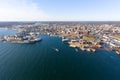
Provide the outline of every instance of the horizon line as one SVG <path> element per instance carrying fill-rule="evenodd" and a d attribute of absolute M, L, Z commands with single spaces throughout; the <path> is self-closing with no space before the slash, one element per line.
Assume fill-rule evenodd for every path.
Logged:
<path fill-rule="evenodd" d="M 67 20 L 69 21 L 66 20 L 56 21 L 58 20 L 52 21 L 47 20 L 49 21 L 45 20 L 47 21 L 42 20 L 44 21 L 29 21 L 25 20 L 27 21 L 0 21 L 1 22 L 120 22 L 120 20 L 113 21 L 115 20 L 112 21 L 110 20 L 111 21 L 107 20 L 109 21 L 103 20 L 95 20 L 97 21 L 93 20 L 95 21 L 91 20 L 92 21 L 88 20 L 84 21 L 85 20 L 81 21 L 83 20 L 78 21 L 80 20 L 76 21 L 72 20 L 74 21 L 71 21 Z"/>

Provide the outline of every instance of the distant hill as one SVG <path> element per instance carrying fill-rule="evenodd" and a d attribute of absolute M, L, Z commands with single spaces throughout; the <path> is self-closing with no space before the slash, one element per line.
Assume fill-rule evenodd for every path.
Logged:
<path fill-rule="evenodd" d="M 65 24 L 77 23 L 86 24 L 120 24 L 120 21 L 32 21 L 34 22 L 30 21 L 32 22 L 27 21 L 23 22 L 25 21 L 19 22 L 20 21 L 16 22 L 0 22 L 0 27 L 11 27 L 13 25 L 29 25 L 37 23 L 35 22 L 47 23 L 56 24 L 54 23 Z"/>

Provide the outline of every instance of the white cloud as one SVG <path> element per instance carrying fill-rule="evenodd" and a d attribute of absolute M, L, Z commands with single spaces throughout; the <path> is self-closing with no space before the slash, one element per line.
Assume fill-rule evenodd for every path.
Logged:
<path fill-rule="evenodd" d="M 50 17 L 42 10 L 39 8 L 37 4 L 32 1 L 34 0 L 1 0 L 0 3 L 0 21 L 32 21 L 45 20 L 49 20 Z"/>
<path fill-rule="evenodd" d="M 86 14 L 88 13 L 83 14 L 83 13 L 79 13 L 79 15 L 74 12 L 73 15 L 69 15 L 69 12 L 67 16 L 66 14 L 57 15 L 57 11 L 56 9 L 56 13 L 50 15 L 52 16 L 49 16 L 48 13 L 47 15 L 45 11 L 40 8 L 40 4 L 39 7 L 37 3 L 36 4 L 34 0 L 0 0 L 0 21 L 46 21 L 44 20 L 49 21 L 57 21 L 55 20 L 60 21 L 64 21 L 62 20 L 69 21 L 74 21 L 72 20 L 79 21 L 88 21 L 92 20 L 94 21 L 99 20 L 97 21 L 102 20 L 100 21 L 104 20 L 108 21 L 107 20 L 115 21 L 113 20 L 120 20 L 120 16 L 118 16 L 120 12 L 118 11 L 120 10 L 116 10 L 114 11 L 115 8 L 113 7 L 114 8 L 113 11 L 111 11 L 112 9 L 109 11 L 109 10 L 98 13 L 100 14 L 96 13 L 97 14 L 93 13 L 90 13 Z M 82 11 L 84 12 L 84 10 Z"/>

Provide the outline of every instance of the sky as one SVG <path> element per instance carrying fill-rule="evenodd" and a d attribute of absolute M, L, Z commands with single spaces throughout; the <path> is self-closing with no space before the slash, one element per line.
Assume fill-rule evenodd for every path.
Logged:
<path fill-rule="evenodd" d="M 120 21 L 120 0 L 0 0 L 0 21 Z"/>

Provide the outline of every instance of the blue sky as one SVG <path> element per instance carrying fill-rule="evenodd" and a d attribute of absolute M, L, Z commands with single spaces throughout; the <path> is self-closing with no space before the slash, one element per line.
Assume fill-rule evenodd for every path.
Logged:
<path fill-rule="evenodd" d="M 120 21 L 120 4 L 119 6 L 120 0 L 1 0 L 0 3 L 0 21 Z"/>

